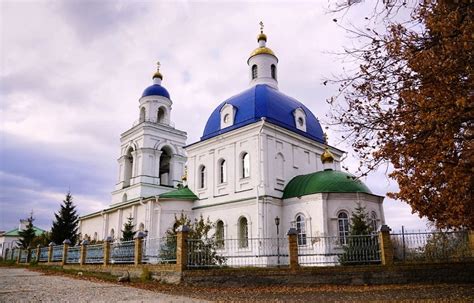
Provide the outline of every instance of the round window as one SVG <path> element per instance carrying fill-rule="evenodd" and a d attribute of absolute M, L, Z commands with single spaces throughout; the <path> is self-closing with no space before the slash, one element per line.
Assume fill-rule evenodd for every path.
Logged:
<path fill-rule="evenodd" d="M 301 117 L 300 117 L 297 119 L 299 126 L 303 126 L 304 124 L 304 119 Z"/>
<path fill-rule="evenodd" d="M 230 117 L 230 115 L 229 114 L 225 114 L 223 119 L 224 123 L 229 123 Z"/>

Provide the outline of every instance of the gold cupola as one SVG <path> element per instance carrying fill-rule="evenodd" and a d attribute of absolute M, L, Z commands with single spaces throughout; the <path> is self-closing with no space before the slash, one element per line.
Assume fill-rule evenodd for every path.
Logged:
<path fill-rule="evenodd" d="M 160 62 L 157 62 L 157 70 L 154 74 L 152 78 L 153 79 L 159 78 L 159 79 L 163 80 L 163 77 L 159 70 L 160 68 Z"/>
<path fill-rule="evenodd" d="M 321 155 L 321 161 L 323 164 L 328 163 L 333 163 L 334 161 L 334 155 L 329 151 L 328 144 L 328 140 L 327 135 L 325 132 L 324 134 L 325 148 L 323 153 Z"/>
<path fill-rule="evenodd" d="M 266 47 L 267 38 L 266 34 L 264 34 L 263 30 L 264 26 L 262 21 L 258 24 L 260 24 L 260 33 L 257 37 L 257 42 L 259 43 L 259 47 L 252 51 L 250 55 L 248 60 L 249 60 L 253 57 L 260 54 L 266 54 L 271 55 L 277 58 L 273 51 L 270 48 Z"/>

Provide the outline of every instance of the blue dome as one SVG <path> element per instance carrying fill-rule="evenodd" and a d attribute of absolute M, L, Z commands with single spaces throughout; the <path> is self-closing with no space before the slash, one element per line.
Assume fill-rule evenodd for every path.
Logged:
<path fill-rule="evenodd" d="M 223 102 L 213 111 L 208 120 L 201 140 L 205 140 L 227 132 L 258 121 L 262 118 L 266 118 L 266 121 L 279 126 L 306 137 L 324 143 L 323 132 L 321 126 L 317 119 L 308 108 L 298 101 L 290 97 L 267 85 L 257 85 Z M 225 104 L 230 104 L 234 106 L 236 111 L 233 125 L 220 130 L 220 111 Z M 300 130 L 296 128 L 293 112 L 298 108 L 302 109 L 306 115 L 306 132 Z"/>
<path fill-rule="evenodd" d="M 145 89 L 142 95 L 142 97 L 150 96 L 155 95 L 162 96 L 167 98 L 170 99 L 170 96 L 167 90 L 162 86 L 158 84 L 153 84 Z"/>

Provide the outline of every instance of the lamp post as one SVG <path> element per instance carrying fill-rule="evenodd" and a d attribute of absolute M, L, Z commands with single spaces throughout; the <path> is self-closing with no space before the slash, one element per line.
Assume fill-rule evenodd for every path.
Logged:
<path fill-rule="evenodd" d="M 280 219 L 277 215 L 277 217 L 275 217 L 275 223 L 277 231 L 277 260 L 278 268 L 280 265 L 280 255 L 279 238 L 279 229 Z"/>

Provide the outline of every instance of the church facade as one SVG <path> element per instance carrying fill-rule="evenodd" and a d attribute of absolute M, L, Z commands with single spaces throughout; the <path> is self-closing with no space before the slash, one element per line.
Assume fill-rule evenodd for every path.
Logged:
<path fill-rule="evenodd" d="M 350 215 L 359 204 L 366 207 L 375 229 L 384 223 L 383 197 L 373 194 L 367 186 L 349 174 L 341 171 L 341 158 L 344 152 L 329 145 L 318 120 L 303 103 L 278 91 L 278 58 L 267 45 L 267 37 L 262 30 L 257 39 L 258 45 L 248 58 L 249 88 L 221 103 L 210 115 L 198 142 L 186 145 L 187 133 L 174 128 L 172 121 L 172 102 L 169 93 L 162 84 L 163 77 L 159 70 L 153 75 L 153 84 L 145 90 L 139 101 L 139 122 L 121 135 L 121 155 L 118 161 L 118 178 L 109 208 L 80 217 L 80 234 L 93 240 L 101 240 L 107 237 L 119 239 L 127 217 L 132 217 L 137 229 L 146 231 L 149 238 L 163 237 L 167 229 L 173 225 L 175 216 L 183 213 L 190 218 L 205 217 L 216 223 L 216 234 L 221 238 L 229 239 L 272 238 L 277 236 L 276 217 L 280 223 L 280 238 L 290 227 L 297 228 L 299 245 L 305 245 L 306 238 L 320 236 L 339 236 L 342 240 L 348 235 Z"/>

